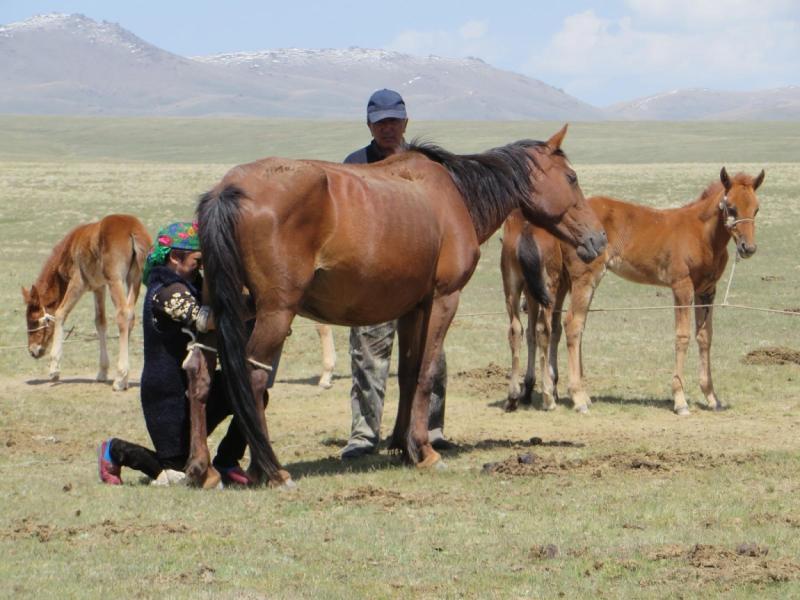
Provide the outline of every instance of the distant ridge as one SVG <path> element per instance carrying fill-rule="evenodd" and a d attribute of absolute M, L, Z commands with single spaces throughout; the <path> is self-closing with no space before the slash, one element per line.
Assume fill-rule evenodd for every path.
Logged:
<path fill-rule="evenodd" d="M 704 89 L 692 89 L 676 90 L 613 105 L 607 108 L 610 117 L 634 120 L 794 120 L 800 119 L 800 86 L 789 86 L 777 89 L 745 92 L 735 92 Z"/>
<path fill-rule="evenodd" d="M 313 50 L 285 49 L 235 53 L 186 58 L 158 48 L 115 23 L 99 22 L 80 14 L 51 13 L 0 27 L 0 113 L 32 114 L 192 116 L 250 116 L 339 119 L 363 119 L 365 99 L 375 88 L 392 87 L 403 93 L 414 119 L 595 121 L 607 119 L 674 120 L 800 120 L 800 90 L 797 86 L 757 92 L 718 92 L 710 90 L 680 90 L 601 108 L 589 105 L 542 81 L 493 67 L 478 58 L 452 59 L 433 56 L 421 57 L 390 51 L 358 48 Z"/>

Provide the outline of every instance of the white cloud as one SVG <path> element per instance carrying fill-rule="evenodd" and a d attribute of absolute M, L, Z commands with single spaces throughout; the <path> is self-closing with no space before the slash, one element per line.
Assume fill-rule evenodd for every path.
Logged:
<path fill-rule="evenodd" d="M 499 47 L 488 34 L 489 28 L 487 21 L 470 20 L 464 23 L 454 31 L 442 30 L 406 30 L 398 34 L 386 47 L 391 50 L 417 55 L 427 55 L 431 54 L 446 57 L 478 56 L 490 62 L 498 53 L 496 49 Z"/>
<path fill-rule="evenodd" d="M 642 89 L 659 92 L 675 88 L 706 87 L 723 90 L 754 89 L 797 83 L 796 65 L 800 63 L 800 22 L 785 18 L 771 20 L 734 20 L 729 18 L 729 6 L 711 11 L 711 2 L 704 0 L 670 0 L 627 0 L 636 13 L 617 19 L 603 18 L 590 11 L 569 16 L 541 53 L 531 58 L 523 70 L 530 75 L 560 85 L 569 93 L 592 101 L 597 89 L 608 89 L 602 102 L 631 98 L 635 95 L 643 95 Z M 667 29 L 663 21 L 654 18 L 673 9 L 696 19 L 691 27 L 673 24 Z M 786 2 L 762 0 L 775 16 Z M 756 4 L 748 0 L 733 0 L 734 9 L 751 8 Z M 698 20 L 705 11 L 717 13 L 715 20 L 707 16 L 703 28 Z M 657 25 L 641 20 L 643 14 L 656 20 Z"/>
<path fill-rule="evenodd" d="M 726 0 L 722 3 L 718 0 L 626 0 L 627 6 L 631 8 L 635 15 L 647 19 L 682 23 L 689 28 L 723 29 L 734 23 L 743 21 L 758 22 L 769 21 L 797 10 L 797 0 Z"/>

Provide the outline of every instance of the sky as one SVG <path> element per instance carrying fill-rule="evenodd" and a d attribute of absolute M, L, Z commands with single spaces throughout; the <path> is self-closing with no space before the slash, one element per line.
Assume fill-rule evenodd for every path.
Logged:
<path fill-rule="evenodd" d="M 183 56 L 285 48 L 377 48 L 424 56 L 431 54 L 451 58 L 475 56 L 496 67 L 534 77 L 596 107 L 684 88 L 706 88 L 723 91 L 745 91 L 800 85 L 800 0 L 612 0 L 607 2 L 518 0 L 403 0 L 359 2 L 344 0 L 325 2 L 305 0 L 158 0 L 117 1 L 109 0 L 0 0 L 0 24 L 7 24 L 49 12 L 80 13 L 94 20 L 115 22 L 151 44 Z"/>

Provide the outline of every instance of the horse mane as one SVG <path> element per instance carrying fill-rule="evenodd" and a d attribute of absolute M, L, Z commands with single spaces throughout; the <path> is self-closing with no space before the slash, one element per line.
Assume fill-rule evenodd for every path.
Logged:
<path fill-rule="evenodd" d="M 62 298 L 67 283 L 61 274 L 66 261 L 64 260 L 69 259 L 69 249 L 77 230 L 81 227 L 77 227 L 72 230 L 54 246 L 49 256 L 45 262 L 34 284 L 39 294 L 42 307 L 47 306 L 54 301 L 49 299 L 55 294 L 56 302 Z"/>
<path fill-rule="evenodd" d="M 503 220 L 511 210 L 523 203 L 530 202 L 530 197 L 535 190 L 532 175 L 533 169 L 540 168 L 533 155 L 527 150 L 546 146 L 546 142 L 524 139 L 477 154 L 456 155 L 435 144 L 414 139 L 407 149 L 421 154 L 445 167 L 451 176 L 466 205 L 477 231 L 485 231 Z M 554 154 L 566 156 L 559 148 Z"/>

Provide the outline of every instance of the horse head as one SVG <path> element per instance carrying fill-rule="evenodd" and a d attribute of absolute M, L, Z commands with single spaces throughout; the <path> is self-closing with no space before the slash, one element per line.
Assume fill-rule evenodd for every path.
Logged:
<path fill-rule="evenodd" d="M 43 356 L 52 344 L 55 318 L 47 309 L 38 289 L 34 283 L 29 290 L 23 287 L 22 292 L 23 298 L 26 304 L 26 316 L 28 340 L 28 350 L 32 357 L 37 359 Z"/>
<path fill-rule="evenodd" d="M 725 227 L 733 238 L 738 256 L 742 258 L 749 258 L 756 252 L 755 233 L 755 218 L 759 209 L 759 202 L 756 191 L 763 182 L 766 174 L 763 169 L 755 179 L 740 172 L 731 179 L 723 166 L 720 173 L 720 180 L 725 191 L 719 205 Z"/>
<path fill-rule="evenodd" d="M 529 148 L 537 168 L 531 171 L 534 191 L 530 202 L 522 203 L 520 207 L 523 213 L 528 220 L 540 225 L 576 248 L 578 256 L 585 262 L 589 262 L 598 256 L 605 249 L 607 238 L 601 223 L 587 203 L 578 181 L 577 175 L 571 167 L 565 154 L 560 148 L 566 133 L 568 125 L 565 125 L 544 144 Z"/>

